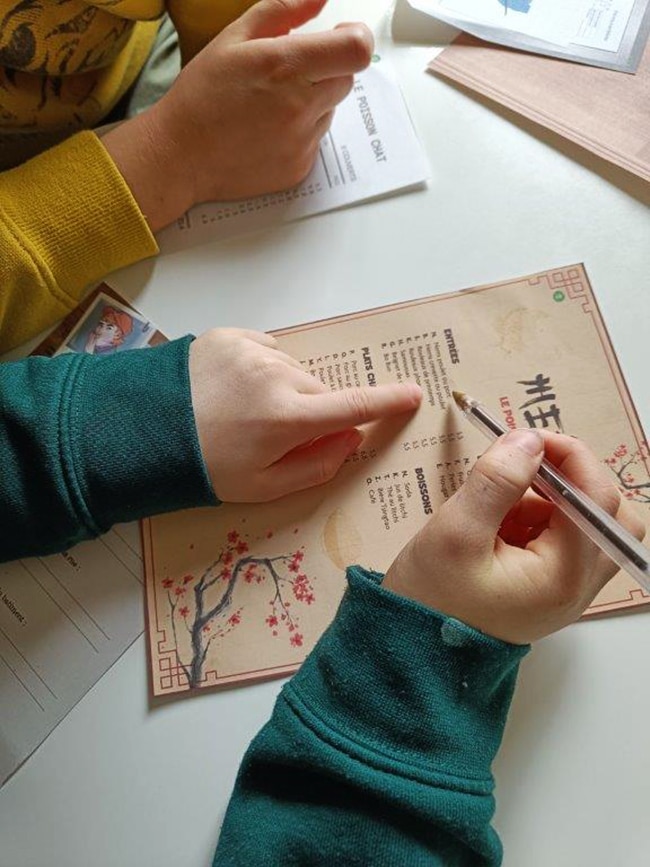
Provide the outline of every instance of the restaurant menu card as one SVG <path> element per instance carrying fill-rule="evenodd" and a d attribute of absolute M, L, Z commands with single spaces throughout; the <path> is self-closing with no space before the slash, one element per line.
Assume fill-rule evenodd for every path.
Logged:
<path fill-rule="evenodd" d="M 414 414 L 368 425 L 363 443 L 331 483 L 271 503 L 220 506 L 161 515 L 142 522 L 152 689 L 156 695 L 285 675 L 299 666 L 335 614 L 345 586 L 345 567 L 353 563 L 384 572 L 403 545 L 462 484 L 487 443 L 456 408 L 450 392 L 454 388 L 468 392 L 497 414 L 506 426 L 558 430 L 585 439 L 607 467 L 613 481 L 650 527 L 650 478 L 647 443 L 583 266 L 576 264 L 517 279 L 316 322 L 276 332 L 281 348 L 299 360 L 305 370 L 333 389 L 415 380 L 425 392 L 421 408 Z M 592 604 L 589 614 L 638 606 L 650 598 L 629 576 L 619 572 Z"/>

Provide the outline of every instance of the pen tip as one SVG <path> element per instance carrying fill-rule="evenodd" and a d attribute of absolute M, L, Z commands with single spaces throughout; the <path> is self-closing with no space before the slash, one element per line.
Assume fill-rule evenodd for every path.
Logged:
<path fill-rule="evenodd" d="M 462 409 L 466 405 L 467 397 L 464 392 L 453 390 L 452 395 L 457 406 Z"/>

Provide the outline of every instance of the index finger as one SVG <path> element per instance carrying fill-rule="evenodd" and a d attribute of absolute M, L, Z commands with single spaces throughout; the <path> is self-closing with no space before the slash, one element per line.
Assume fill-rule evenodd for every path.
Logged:
<path fill-rule="evenodd" d="M 419 406 L 422 398 L 422 390 L 414 383 L 392 383 L 374 387 L 370 386 L 316 394 L 303 395 L 303 406 L 304 414 L 301 420 L 301 429 L 306 436 L 315 437 L 333 433 L 386 417 L 414 410 Z"/>
<path fill-rule="evenodd" d="M 352 75 L 363 70 L 369 65 L 374 47 L 374 41 L 371 31 L 364 25 L 359 23 L 341 26 L 332 30 L 315 33 L 290 34 L 275 41 L 275 48 L 281 53 L 284 63 L 291 68 L 292 72 L 313 84 L 333 78 Z"/>

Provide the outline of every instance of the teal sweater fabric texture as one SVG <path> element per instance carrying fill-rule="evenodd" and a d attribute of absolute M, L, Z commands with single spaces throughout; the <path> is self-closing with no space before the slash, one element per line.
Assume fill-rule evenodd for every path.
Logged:
<path fill-rule="evenodd" d="M 203 462 L 193 417 L 187 360 L 191 336 L 146 350 L 131 350 L 104 357 L 73 353 L 51 358 L 36 357 L 0 365 L 0 457 L 2 472 L 0 507 L 0 561 L 56 552 L 106 531 L 113 523 L 130 521 L 159 512 L 217 503 Z"/>
<path fill-rule="evenodd" d="M 214 857 L 214 866 L 264 867 L 377 865 L 381 867 L 499 865 L 502 857 L 500 842 L 491 825 L 494 807 L 491 765 L 500 743 L 521 657 L 529 650 L 493 639 L 449 617 L 383 589 L 379 575 L 354 566 L 348 570 L 348 588 L 335 619 L 299 671 L 283 688 L 270 721 L 255 738 L 242 763 Z M 217 503 L 203 461 L 194 424 L 188 370 L 189 336 L 146 351 L 134 350 L 105 357 L 71 354 L 51 359 L 35 358 L 0 365 L 0 456 L 2 471 L 0 506 L 0 561 L 51 553 L 100 534 L 116 522 L 129 521 L 158 512 Z"/>
<path fill-rule="evenodd" d="M 244 758 L 223 825 L 213 867 L 343 865 L 480 867 L 502 864 L 502 846 L 490 824 L 494 810 L 492 762 L 500 744 L 521 658 L 528 652 L 528 646 L 514 646 L 485 635 L 456 620 L 381 588 L 381 576 L 357 566 L 348 569 L 348 588 L 335 619 L 299 671 L 283 689 L 271 719 L 254 740 Z"/>

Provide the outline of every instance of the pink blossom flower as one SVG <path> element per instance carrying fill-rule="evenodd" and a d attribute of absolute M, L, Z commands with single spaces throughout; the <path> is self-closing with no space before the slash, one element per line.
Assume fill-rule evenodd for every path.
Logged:
<path fill-rule="evenodd" d="M 236 543 L 238 541 L 239 537 L 239 533 L 235 530 L 231 530 L 227 535 L 227 541 L 232 544 Z"/>
<path fill-rule="evenodd" d="M 294 633 L 290 638 L 290 644 L 295 647 L 301 647 L 303 644 L 303 636 L 299 633 Z"/>
<path fill-rule="evenodd" d="M 171 578 L 167 577 L 162 581 L 162 586 L 167 589 L 171 588 L 173 584 L 173 580 Z"/>
<path fill-rule="evenodd" d="M 193 576 L 190 574 L 183 576 L 183 584 L 186 585 L 194 580 Z"/>
<path fill-rule="evenodd" d="M 180 587 L 176 587 L 174 590 L 174 594 L 178 597 L 183 596 L 186 592 L 184 588 Z"/>
<path fill-rule="evenodd" d="M 184 606 L 179 609 L 179 611 L 180 615 L 185 618 L 189 615 L 189 608 L 188 606 Z"/>

